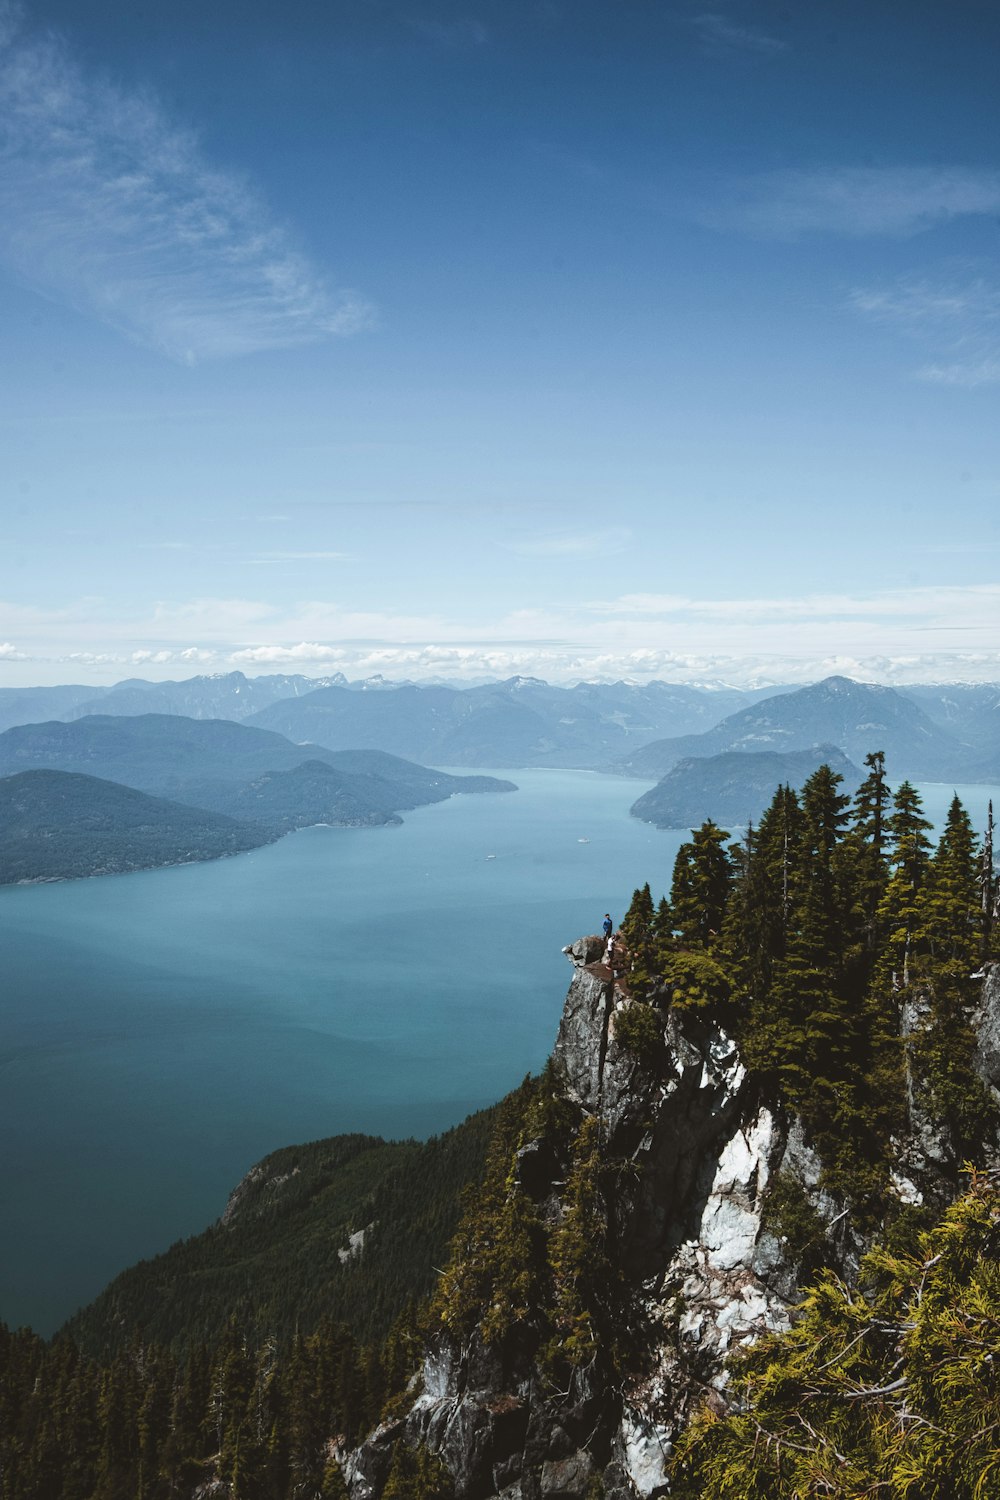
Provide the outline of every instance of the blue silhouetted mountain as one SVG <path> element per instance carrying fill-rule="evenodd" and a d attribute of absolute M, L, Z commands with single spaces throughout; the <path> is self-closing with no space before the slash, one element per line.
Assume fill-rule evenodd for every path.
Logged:
<path fill-rule="evenodd" d="M 0 883 L 51 880 L 127 872 L 174 864 L 213 859 L 253 849 L 269 841 L 274 834 L 223 815 L 150 796 L 132 788 L 88 775 L 52 770 L 30 770 L 0 779 Z"/>
<path fill-rule="evenodd" d="M 0 732 L 15 725 L 71 718 L 80 706 L 99 697 L 100 691 L 92 686 L 76 685 L 62 685 L 49 687 L 0 688 Z"/>
<path fill-rule="evenodd" d="M 934 724 L 977 751 L 1000 772 L 1000 683 L 975 684 L 908 685 L 898 691 L 916 703 Z"/>
<path fill-rule="evenodd" d="M 657 785 L 638 799 L 630 810 L 633 816 L 662 828 L 697 828 L 707 819 L 731 830 L 757 820 L 773 800 L 776 787 L 785 783 L 798 789 L 822 763 L 843 777 L 843 791 L 853 792 L 864 778 L 861 771 L 834 745 L 820 745 L 804 750 L 788 752 L 749 752 L 731 751 L 705 758 L 688 757 L 678 762 Z"/>
<path fill-rule="evenodd" d="M 320 824 L 343 826 L 372 826 L 399 821 L 398 812 L 439 801 L 458 793 L 514 790 L 513 784 L 488 777 L 457 777 L 427 769 L 379 752 L 333 752 L 336 761 L 309 760 L 290 770 L 269 772 L 231 790 L 220 787 L 211 792 L 214 806 L 236 818 L 253 820 L 277 832 Z"/>
<path fill-rule="evenodd" d="M 982 759 L 973 749 L 933 722 L 913 700 L 896 690 L 835 676 L 814 685 L 754 704 L 727 718 L 705 733 L 658 740 L 613 763 L 611 768 L 623 774 L 652 779 L 662 777 L 681 760 L 693 756 L 702 758 L 729 752 L 786 751 L 808 749 L 818 744 L 833 744 L 858 764 L 872 750 L 883 750 L 893 778 L 940 779 L 969 777 Z"/>
<path fill-rule="evenodd" d="M 709 690 L 657 682 L 644 685 L 583 683 L 571 688 L 555 687 L 533 678 L 516 677 L 500 683 L 468 689 L 407 684 L 371 692 L 355 686 L 323 688 L 297 699 L 277 702 L 248 721 L 298 740 L 307 739 L 332 749 L 366 746 L 432 764 L 459 765 L 599 767 L 628 748 L 661 735 L 702 730 L 756 695 L 732 689 Z"/>
<path fill-rule="evenodd" d="M 278 674 L 247 678 L 240 670 L 229 673 L 202 675 L 179 681 L 150 682 L 140 679 L 126 680 L 100 692 L 91 692 L 88 699 L 74 705 L 71 711 L 57 716 L 71 719 L 92 714 L 127 716 L 153 713 L 176 714 L 198 719 L 226 719 L 242 721 L 276 701 L 296 697 L 322 686 L 347 683 L 342 674 L 336 673 L 318 681 L 298 675 Z"/>
<path fill-rule="evenodd" d="M 99 776 L 155 795 L 239 817 L 252 817 L 275 832 L 313 822 L 386 823 L 400 810 L 438 801 L 457 793 L 510 790 L 512 784 L 487 777 L 456 777 L 373 752 L 336 753 L 311 745 L 295 745 L 277 733 L 228 721 L 196 720 L 174 715 L 118 717 L 93 715 L 76 721 L 16 726 L 0 735 L 0 776 L 27 769 L 55 769 Z"/>
<path fill-rule="evenodd" d="M 521 765 L 525 754 L 556 764 L 601 764 L 629 744 L 668 734 L 698 732 L 759 697 L 788 690 L 776 687 L 750 690 L 651 683 L 580 684 L 572 688 L 553 687 L 535 678 L 474 685 L 399 683 L 377 676 L 350 682 L 339 671 L 317 679 L 284 673 L 249 677 L 238 671 L 163 682 L 132 678 L 103 689 L 76 685 L 0 689 L 0 731 L 21 724 L 96 715 L 130 716 L 154 713 L 243 721 L 279 702 L 288 705 L 288 732 L 295 738 L 317 738 L 295 715 L 295 701 L 333 687 L 364 700 L 343 711 L 344 728 L 366 732 L 373 721 L 388 742 L 376 746 L 411 758 L 442 761 L 439 749 L 449 719 L 458 722 L 506 701 L 529 705 L 538 718 L 522 717 L 512 736 Z M 363 742 L 341 734 L 326 712 L 315 720 L 328 735 L 327 748 L 341 748 Z M 395 695 L 405 689 L 410 695 L 380 716 L 368 705 L 375 695 Z M 494 730 L 497 754 L 503 755 L 504 737 L 512 732 L 501 714 Z M 486 736 L 485 760 L 455 760 L 457 764 L 485 763 L 493 757 L 492 736 Z M 425 707 L 437 721 L 428 734 L 420 713 Z M 484 755 L 482 737 L 473 736 L 472 754 Z M 449 749 L 459 758 L 465 753 L 460 737 Z M 262 722 L 263 727 L 281 729 L 281 723 Z M 442 722 L 439 711 L 442 704 L 450 704 Z"/>

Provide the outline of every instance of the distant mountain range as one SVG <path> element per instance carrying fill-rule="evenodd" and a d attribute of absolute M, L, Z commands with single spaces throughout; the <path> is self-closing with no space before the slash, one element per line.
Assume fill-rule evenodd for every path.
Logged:
<path fill-rule="evenodd" d="M 76 685 L 0 690 L 0 730 L 30 723 L 163 715 L 240 723 L 329 750 L 378 749 L 422 764 L 457 766 L 545 766 L 613 770 L 656 780 L 681 758 L 737 751 L 804 749 L 819 743 L 833 743 L 858 762 L 869 748 L 885 748 L 895 775 L 990 780 L 1000 776 L 1000 684 L 958 684 L 891 689 L 835 677 L 803 689 L 776 688 L 745 690 L 652 682 L 584 683 L 564 688 L 523 676 L 475 687 L 391 682 L 379 677 L 349 683 L 340 672 L 321 679 L 279 674 L 250 678 L 236 672 L 157 684 L 135 678 L 101 691 Z"/>
<path fill-rule="evenodd" d="M 912 686 L 905 689 L 904 695 L 912 699 L 936 725 L 963 742 L 995 759 L 1000 748 L 1000 684 L 957 684 L 933 686 Z"/>
<path fill-rule="evenodd" d="M 141 679 L 128 679 L 106 689 L 75 686 L 0 690 L 0 731 L 21 724 L 57 719 L 69 720 L 93 714 L 123 716 L 157 713 L 241 721 L 279 699 L 292 698 L 333 684 L 346 685 L 348 681 L 340 672 L 317 680 L 298 675 L 278 674 L 248 678 L 239 671 L 226 674 L 201 675 L 182 681 L 151 682 Z"/>
<path fill-rule="evenodd" d="M 0 884 L 129 872 L 158 866 L 212 859 L 254 849 L 275 836 L 262 827 L 241 823 L 225 816 L 152 797 L 123 785 L 81 774 L 50 770 L 31 770 L 0 779 Z"/>
<path fill-rule="evenodd" d="M 788 784 L 798 789 L 821 764 L 827 764 L 844 779 L 842 790 L 853 794 L 864 775 L 835 745 L 820 745 L 804 750 L 787 752 L 765 751 L 761 752 L 731 751 L 705 758 L 688 757 L 678 762 L 657 785 L 638 799 L 630 810 L 633 816 L 662 828 L 697 828 L 708 818 L 726 829 L 741 828 L 758 819 L 771 802 L 779 785 Z"/>
<path fill-rule="evenodd" d="M 452 776 L 376 751 L 329 752 L 316 746 L 296 746 L 275 733 L 224 721 L 194 720 L 172 714 L 125 717 L 92 716 L 72 722 L 17 726 L 0 735 L 0 788 L 7 800 L 10 836 L 24 853 L 35 840 L 34 862 L 19 855 L 7 879 L 56 878 L 68 863 L 77 874 L 172 863 L 181 858 L 207 858 L 259 845 L 295 828 L 321 823 L 357 826 L 398 823 L 400 812 L 459 794 L 515 790 L 512 783 L 485 776 Z M 66 819 L 60 869 L 50 859 L 61 817 Z M 116 810 L 128 842 L 120 847 L 111 838 Z M 202 852 L 184 852 L 195 838 Z"/>
<path fill-rule="evenodd" d="M 428 764 L 465 766 L 544 766 L 600 768 L 630 744 L 639 745 L 669 729 L 673 733 L 708 728 L 721 714 L 746 703 L 753 695 L 727 689 L 716 692 L 659 682 L 645 684 L 580 684 L 572 688 L 554 687 L 536 679 L 517 677 L 484 687 L 463 689 L 409 685 L 375 694 L 335 686 L 318 690 L 299 699 L 277 702 L 253 716 L 250 722 L 297 739 L 306 738 L 333 749 L 357 746 L 378 747 Z"/>
<path fill-rule="evenodd" d="M 133 679 L 104 690 L 75 686 L 0 690 L 0 731 L 22 724 L 92 716 L 128 716 L 157 713 L 248 722 L 333 749 L 369 746 L 427 763 L 457 764 L 600 766 L 632 744 L 669 734 L 694 733 L 710 727 L 726 714 L 782 689 L 744 690 L 699 688 L 661 683 L 582 684 L 572 688 L 553 687 L 536 679 L 520 678 L 471 688 L 389 682 L 380 677 L 349 683 L 340 672 L 318 680 L 295 675 L 246 676 L 237 672 L 159 683 Z"/>
<path fill-rule="evenodd" d="M 611 768 L 623 774 L 645 778 L 660 778 L 687 757 L 704 758 L 730 752 L 791 751 L 808 749 L 820 743 L 835 745 L 857 764 L 872 750 L 884 750 L 890 778 L 989 780 L 1000 774 L 1000 756 L 994 743 L 992 756 L 982 743 L 946 730 L 911 698 L 892 688 L 858 683 L 836 675 L 814 685 L 744 708 L 704 733 L 657 740 L 614 762 Z M 932 699 L 941 713 L 944 704 Z"/>

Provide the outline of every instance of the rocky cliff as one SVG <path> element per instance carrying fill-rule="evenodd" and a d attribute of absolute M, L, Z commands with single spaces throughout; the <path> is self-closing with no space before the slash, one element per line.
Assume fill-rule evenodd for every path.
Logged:
<path fill-rule="evenodd" d="M 549 1076 L 575 1120 L 578 1141 L 588 1120 L 598 1143 L 594 1181 L 606 1267 L 603 1307 L 616 1321 L 615 1334 L 577 1358 L 561 1360 L 530 1315 L 498 1334 L 479 1318 L 463 1329 L 445 1311 L 396 1418 L 382 1424 L 357 1450 L 338 1453 L 352 1500 L 374 1500 L 385 1488 L 396 1444 L 426 1448 L 450 1471 L 458 1500 L 566 1500 L 603 1495 L 627 1500 L 666 1493 L 670 1448 L 697 1403 L 726 1401 L 726 1355 L 767 1330 L 789 1326 L 803 1274 L 822 1262 L 852 1279 L 873 1233 L 856 1209 L 826 1190 L 820 1161 L 799 1120 L 767 1097 L 747 1071 L 737 1047 L 720 1027 L 672 1004 L 669 988 L 661 987 L 651 1007 L 633 999 L 600 961 L 601 940 L 586 937 L 565 950 L 574 967 Z M 580 1170 L 563 1134 L 542 1131 L 518 1144 L 505 1192 L 523 1203 L 539 1233 L 557 1236 L 579 1220 Z M 956 1192 L 961 1164 L 947 1131 L 923 1112 L 915 1088 L 906 1139 L 899 1139 L 893 1184 L 901 1204 L 938 1206 Z M 995 1102 L 1000 1102 L 1000 964 L 984 969 L 976 1026 L 976 1066 Z M 920 995 L 904 1018 L 903 1037 L 920 1029 Z M 634 1015 L 640 1005 L 648 1020 L 640 1042 Z"/>

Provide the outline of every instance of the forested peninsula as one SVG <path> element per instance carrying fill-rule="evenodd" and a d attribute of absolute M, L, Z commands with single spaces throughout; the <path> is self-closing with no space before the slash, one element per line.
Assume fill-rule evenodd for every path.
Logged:
<path fill-rule="evenodd" d="M 377 827 L 401 824 L 401 812 L 459 795 L 517 790 L 513 783 L 488 776 L 456 776 L 421 766 L 377 750 L 325 751 L 313 745 L 295 745 L 276 734 L 225 721 L 149 714 L 125 718 L 91 715 L 75 722 L 20 725 L 0 735 L 0 774 L 0 809 L 0 884 L 36 882 L 133 871 L 211 859 L 255 849 L 297 829 L 313 826 Z"/>
<path fill-rule="evenodd" d="M 362 1136 L 282 1151 L 255 1168 L 214 1230 L 125 1275 L 50 1344 L 25 1331 L 0 1333 L 0 1493 L 4 1500 L 162 1500 L 169 1498 L 460 1500 L 630 1500 L 664 1494 L 790 1500 L 806 1495 L 984 1500 L 997 1488 L 1000 1344 L 1000 972 L 992 820 L 981 840 L 956 797 L 937 843 L 912 785 L 889 786 L 883 755 L 871 752 L 853 799 L 825 764 L 797 791 L 784 784 L 739 842 L 708 821 L 680 849 L 668 892 L 638 886 L 612 954 L 596 936 L 567 945 L 573 976 L 551 1062 L 492 1111 L 427 1147 L 391 1147 Z"/>

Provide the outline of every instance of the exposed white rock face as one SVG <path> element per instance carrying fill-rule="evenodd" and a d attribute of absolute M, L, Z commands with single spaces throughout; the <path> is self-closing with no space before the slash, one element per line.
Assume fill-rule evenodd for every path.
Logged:
<path fill-rule="evenodd" d="M 300 1174 L 300 1168 L 296 1165 L 288 1172 L 267 1177 L 266 1163 L 256 1163 L 232 1191 L 220 1221 L 222 1226 L 227 1227 L 254 1202 L 271 1200 L 279 1194 L 284 1185 Z"/>
<path fill-rule="evenodd" d="M 423 1442 L 441 1456 L 454 1478 L 457 1500 L 582 1500 L 597 1476 L 608 1500 L 647 1500 L 667 1493 L 670 1448 L 696 1406 L 707 1398 L 725 1402 L 727 1354 L 768 1331 L 788 1327 L 797 1298 L 799 1267 L 779 1225 L 769 1219 L 768 1198 L 778 1179 L 811 1210 L 823 1236 L 824 1255 L 852 1277 L 867 1246 L 841 1203 L 823 1185 L 822 1163 L 796 1120 L 765 1104 L 729 1036 L 701 1019 L 654 1006 L 663 1042 L 653 1061 L 633 1057 L 616 1035 L 616 1022 L 633 1003 L 600 961 L 603 945 L 594 937 L 564 949 L 575 967 L 553 1056 L 567 1096 L 584 1114 L 600 1118 L 603 1154 L 620 1168 L 609 1213 L 614 1235 L 613 1253 L 625 1285 L 641 1372 L 624 1391 L 594 1365 L 575 1372 L 568 1390 L 556 1391 L 528 1349 L 488 1347 L 477 1331 L 464 1345 L 444 1334 L 428 1351 L 408 1416 L 379 1430 L 343 1462 L 352 1500 L 375 1500 L 384 1485 L 394 1441 Z M 918 1202 L 926 1186 L 942 1181 L 951 1143 L 916 1107 L 896 1167 L 896 1188 L 903 1202 Z M 517 1181 L 551 1223 L 559 1222 L 565 1169 L 548 1139 L 522 1145 L 515 1166 Z M 985 975 L 978 1025 L 980 1072 L 1000 1098 L 1000 964 Z M 919 995 L 903 1022 L 910 1033 L 925 1022 Z"/>
<path fill-rule="evenodd" d="M 1000 1103 L 1000 963 L 992 963 L 984 966 L 979 1009 L 976 1019 L 977 1047 L 977 1067 L 996 1100 Z"/>
<path fill-rule="evenodd" d="M 750 1264 L 760 1229 L 760 1205 L 769 1179 L 776 1138 L 774 1117 L 763 1108 L 747 1128 L 742 1127 L 725 1143 L 719 1158 L 712 1187 L 701 1222 L 698 1240 L 703 1248 L 706 1264 L 714 1274 L 724 1274 Z"/>
<path fill-rule="evenodd" d="M 374 1227 L 373 1223 L 350 1234 L 347 1245 L 338 1249 L 338 1258 L 342 1264 L 359 1257 L 362 1253 L 366 1237 Z"/>
<path fill-rule="evenodd" d="M 631 1407 L 626 1406 L 622 1415 L 621 1432 L 626 1472 L 638 1494 L 647 1495 L 667 1487 L 667 1463 L 670 1453 L 670 1445 L 662 1430 Z"/>

